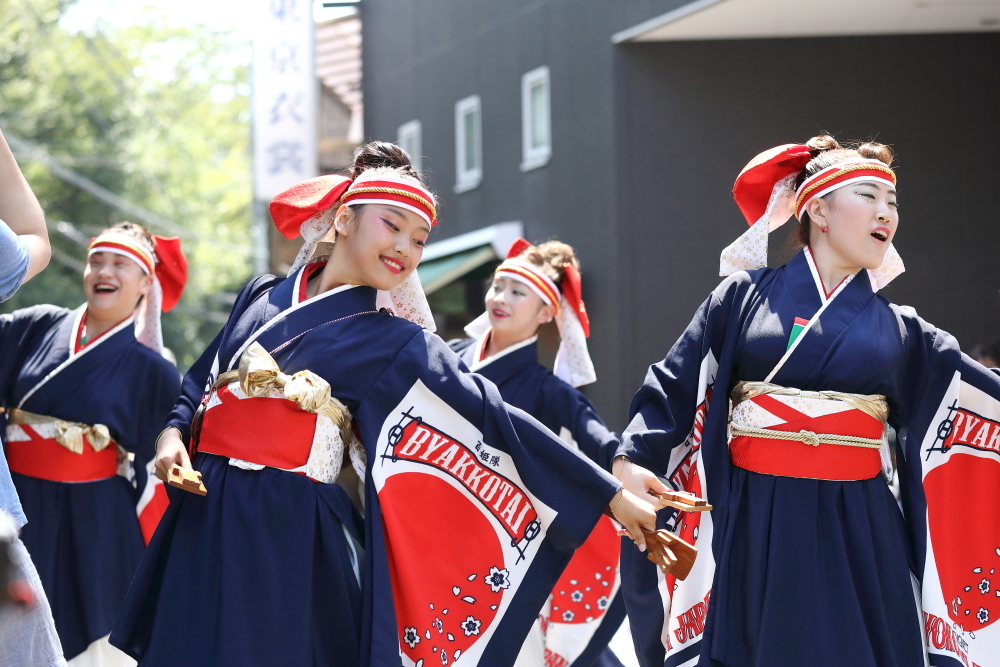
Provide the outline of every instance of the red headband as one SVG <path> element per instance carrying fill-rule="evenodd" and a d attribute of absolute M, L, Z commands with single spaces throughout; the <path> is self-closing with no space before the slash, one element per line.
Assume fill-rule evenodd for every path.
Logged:
<path fill-rule="evenodd" d="M 187 260 L 182 251 L 179 237 L 169 237 L 153 236 L 154 254 L 152 255 L 138 244 L 131 241 L 125 233 L 111 232 L 91 240 L 88 250 L 88 257 L 95 252 L 109 252 L 129 257 L 138 263 L 147 275 L 154 275 L 160 283 L 163 296 L 162 303 L 162 310 L 167 313 L 177 304 L 181 297 L 187 280 Z"/>
<path fill-rule="evenodd" d="M 896 177 L 892 169 L 880 161 L 857 157 L 822 170 L 806 179 L 796 191 L 795 212 L 796 217 L 800 219 L 805 206 L 813 198 L 820 197 L 848 184 L 868 180 L 876 180 L 894 187 L 896 183 Z"/>
<path fill-rule="evenodd" d="M 586 337 L 590 337 L 590 322 L 582 296 L 582 279 L 580 273 L 573 264 L 567 262 L 562 265 L 565 273 L 561 290 L 561 296 L 565 298 L 568 305 L 575 313 L 584 331 Z M 513 243 L 507 253 L 507 259 L 515 259 L 534 245 L 522 238 L 518 238 Z M 502 263 L 498 271 L 510 272 L 513 267 Z M 555 295 L 553 303 L 559 304 L 559 298 Z M 539 290 L 544 281 L 536 280 L 532 282 L 540 283 Z M 519 274 L 527 274 L 527 271 L 518 271 Z M 550 280 L 545 276 L 545 280 L 551 284 Z"/>
<path fill-rule="evenodd" d="M 341 175 L 326 175 L 306 180 L 293 186 L 276 196 L 270 203 L 270 213 L 276 227 L 285 238 L 292 239 L 300 236 L 300 226 L 311 217 L 334 206 L 340 201 L 345 204 L 384 203 L 401 207 L 415 212 L 433 226 L 437 224 L 436 213 L 432 195 L 427 191 L 405 180 L 386 176 L 366 180 L 363 173 L 357 182 Z"/>

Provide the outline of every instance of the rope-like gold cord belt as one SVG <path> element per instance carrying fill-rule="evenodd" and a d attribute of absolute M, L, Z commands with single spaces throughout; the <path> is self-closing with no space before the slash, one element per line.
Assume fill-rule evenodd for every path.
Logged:
<path fill-rule="evenodd" d="M 821 443 L 825 444 L 840 445 L 876 449 L 880 449 L 883 442 L 882 438 L 877 439 L 833 434 L 819 434 L 806 430 L 795 432 L 771 430 L 752 427 L 733 422 L 731 426 L 732 437 L 745 436 L 791 441 L 796 441 L 813 446 L 817 446 Z"/>

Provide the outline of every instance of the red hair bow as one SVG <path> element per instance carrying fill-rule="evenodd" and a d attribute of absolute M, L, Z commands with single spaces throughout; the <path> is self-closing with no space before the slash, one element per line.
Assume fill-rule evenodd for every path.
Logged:
<path fill-rule="evenodd" d="M 163 295 L 162 304 L 162 310 L 167 313 L 177 304 L 181 297 L 188 278 L 188 264 L 181 248 L 181 243 L 179 237 L 163 237 L 154 235 L 154 252 L 157 258 L 156 275 L 160 283 Z"/>
<path fill-rule="evenodd" d="M 806 145 L 787 144 L 773 148 L 758 155 L 741 171 L 733 187 L 733 197 L 750 226 L 756 223 L 765 213 L 776 183 L 788 175 L 801 172 L 812 157 L 810 150 Z"/>
<path fill-rule="evenodd" d="M 272 219 L 279 232 L 287 239 L 293 239 L 299 236 L 301 224 L 316 214 L 330 208 L 340 200 L 352 182 L 350 178 L 334 174 L 317 177 L 298 183 L 276 196 L 271 202 L 269 208 Z"/>

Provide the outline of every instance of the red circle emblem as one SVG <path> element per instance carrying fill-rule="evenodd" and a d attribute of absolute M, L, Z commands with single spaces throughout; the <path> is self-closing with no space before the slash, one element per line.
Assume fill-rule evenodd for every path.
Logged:
<path fill-rule="evenodd" d="M 495 618 L 504 593 L 510 586 L 509 574 L 504 565 L 503 553 L 494 527 L 474 502 L 445 481 L 431 475 L 409 472 L 389 476 L 378 494 L 382 511 L 400 645 L 403 652 L 417 664 L 449 665 L 483 636 Z"/>

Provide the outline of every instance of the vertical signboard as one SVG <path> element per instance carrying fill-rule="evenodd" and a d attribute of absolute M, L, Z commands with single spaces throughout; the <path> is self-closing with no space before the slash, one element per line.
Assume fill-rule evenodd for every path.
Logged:
<path fill-rule="evenodd" d="M 254 39 L 253 88 L 255 198 L 267 202 L 290 185 L 317 175 L 316 117 L 317 101 L 317 86 L 314 69 L 314 24 L 312 16 L 312 0 L 254 0 L 252 4 L 258 17 Z"/>

